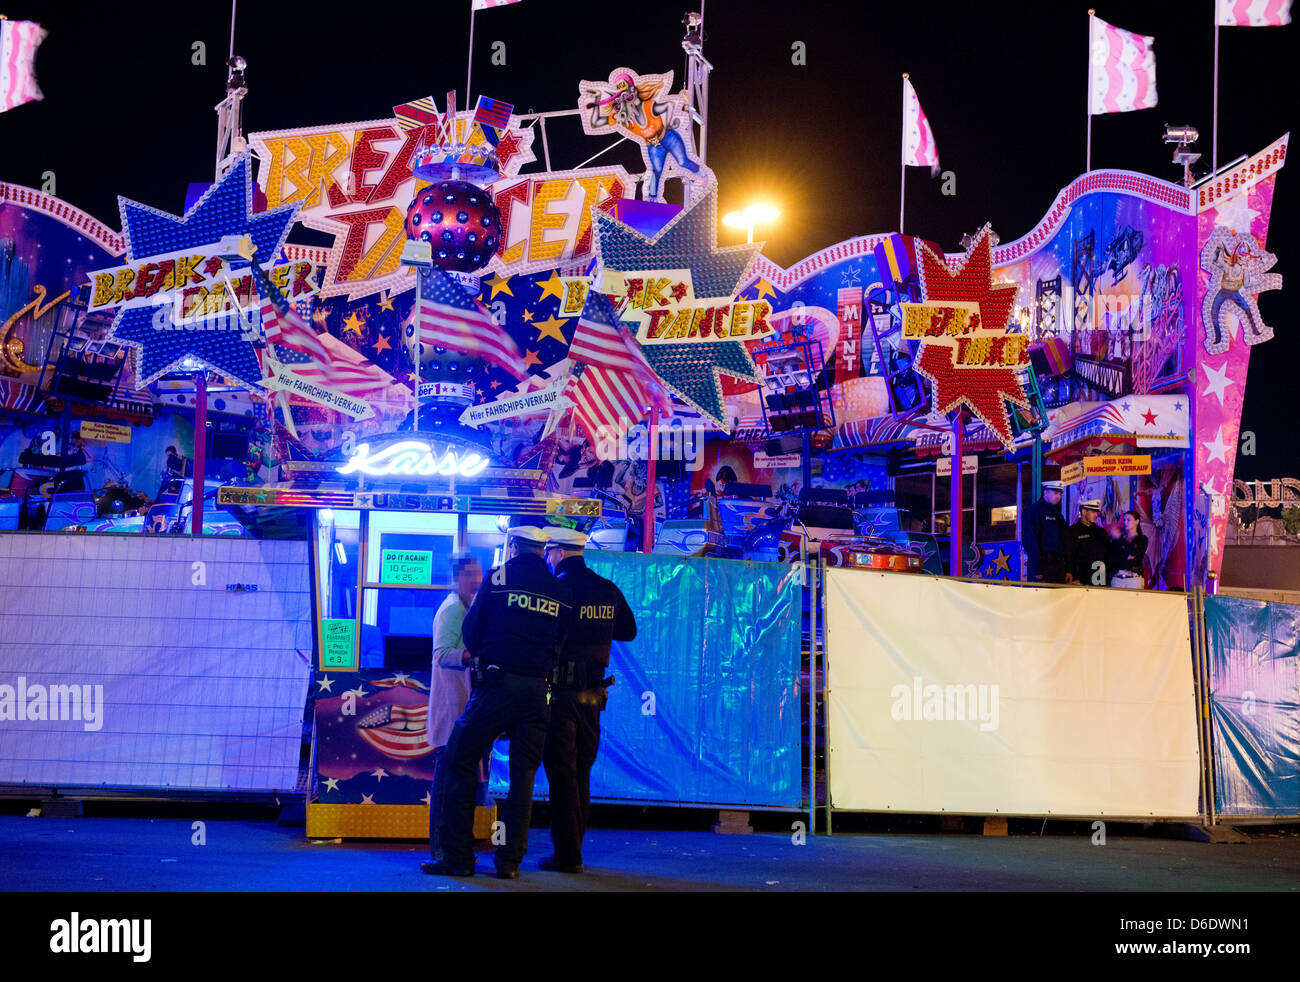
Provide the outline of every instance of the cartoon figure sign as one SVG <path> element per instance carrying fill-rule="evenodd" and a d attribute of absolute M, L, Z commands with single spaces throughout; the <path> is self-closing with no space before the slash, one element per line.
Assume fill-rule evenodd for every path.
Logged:
<path fill-rule="evenodd" d="M 671 94 L 673 73 L 637 76 L 631 69 L 619 68 L 611 72 L 607 82 L 581 81 L 579 106 L 584 130 L 588 135 L 600 135 L 613 130 L 641 144 L 649 177 L 644 196 L 648 200 L 659 201 L 666 164 L 673 173 L 680 171 L 695 175 L 701 174 L 701 165 L 693 159 L 692 135 L 690 125 L 675 128 L 680 116 L 686 118 L 684 94 Z"/>
<path fill-rule="evenodd" d="M 1242 340 L 1249 346 L 1273 338 L 1273 329 L 1263 323 L 1257 303 L 1257 297 L 1260 291 L 1281 288 L 1282 276 L 1266 272 L 1276 263 L 1276 257 L 1261 248 L 1251 233 L 1240 234 L 1224 225 L 1215 228 L 1201 252 L 1201 268 L 1210 273 L 1211 281 L 1203 302 L 1204 346 L 1208 354 L 1221 354 L 1228 349 L 1232 333 L 1227 308 L 1232 308 L 1243 328 Z"/>

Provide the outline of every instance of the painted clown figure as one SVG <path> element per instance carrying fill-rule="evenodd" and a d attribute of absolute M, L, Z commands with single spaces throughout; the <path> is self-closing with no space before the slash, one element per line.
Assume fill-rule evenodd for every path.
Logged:
<path fill-rule="evenodd" d="M 643 145 L 649 177 L 646 193 L 646 200 L 659 200 L 665 166 L 671 156 L 677 166 L 692 174 L 699 174 L 702 166 L 690 157 L 684 137 L 673 125 L 675 117 L 681 108 L 682 96 L 660 95 L 671 90 L 672 74 L 638 76 L 626 68 L 611 73 L 608 83 L 582 82 L 583 109 L 590 113 L 583 118 L 584 130 L 590 135 L 598 135 L 602 130 L 613 129 Z"/>

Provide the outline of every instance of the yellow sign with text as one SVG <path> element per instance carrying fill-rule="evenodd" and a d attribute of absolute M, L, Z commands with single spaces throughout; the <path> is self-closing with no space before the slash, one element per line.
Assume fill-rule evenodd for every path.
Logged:
<path fill-rule="evenodd" d="M 1060 480 L 1066 484 L 1078 483 L 1086 477 L 1147 475 L 1151 474 L 1151 459 L 1149 455 L 1110 455 L 1085 457 L 1079 461 L 1062 468 Z"/>
<path fill-rule="evenodd" d="M 87 420 L 83 420 L 80 425 L 80 439 L 85 440 L 92 440 L 104 442 L 131 443 L 131 426 L 110 424 Z"/>

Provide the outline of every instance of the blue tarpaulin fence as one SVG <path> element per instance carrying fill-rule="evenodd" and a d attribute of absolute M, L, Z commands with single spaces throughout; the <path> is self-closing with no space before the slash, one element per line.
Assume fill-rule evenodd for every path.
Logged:
<path fill-rule="evenodd" d="M 617 678 L 604 713 L 599 754 L 591 776 L 591 798 L 687 804 L 797 808 L 803 803 L 800 666 L 802 588 L 788 565 L 627 553 L 587 552 L 586 560 L 591 569 L 619 585 L 636 617 L 638 632 L 635 641 L 614 643 L 609 671 Z M 509 785 L 504 743 L 493 756 L 491 791 L 503 796 Z M 536 795 L 548 793 L 544 769 L 538 769 Z"/>
<path fill-rule="evenodd" d="M 1220 596 L 1206 596 L 1205 616 L 1216 810 L 1220 816 L 1300 816 L 1300 607 Z"/>

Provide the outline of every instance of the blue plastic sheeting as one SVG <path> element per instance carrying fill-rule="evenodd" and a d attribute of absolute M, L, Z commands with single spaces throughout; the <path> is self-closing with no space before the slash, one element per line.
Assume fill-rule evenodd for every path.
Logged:
<path fill-rule="evenodd" d="M 591 775 L 591 798 L 686 804 L 737 804 L 798 808 L 802 802 L 800 670 L 802 588 L 783 564 L 587 551 L 587 565 L 620 586 L 635 615 L 639 634 L 633 642 L 614 642 L 609 673 L 617 678 L 604 713 L 598 758 Z M 490 788 L 494 794 L 504 795 L 509 784 L 504 742 L 494 754 Z M 535 794 L 548 794 L 544 768 L 538 770 Z"/>
<path fill-rule="evenodd" d="M 1209 595 L 1205 600 L 1216 808 L 1220 815 L 1300 815 L 1300 607 Z"/>

